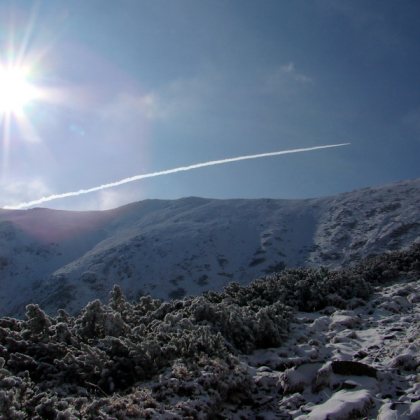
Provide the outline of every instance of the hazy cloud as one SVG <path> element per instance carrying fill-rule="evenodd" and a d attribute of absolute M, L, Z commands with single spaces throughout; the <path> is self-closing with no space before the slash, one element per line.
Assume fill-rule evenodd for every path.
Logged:
<path fill-rule="evenodd" d="M 213 74 L 203 73 L 187 79 L 181 79 L 175 80 L 168 84 L 153 92 L 150 96 L 154 104 L 154 112 L 153 116 L 158 119 L 170 119 L 182 114 L 200 111 L 212 106 L 214 102 L 221 94 L 226 93 L 224 78 L 218 74 Z"/>
<path fill-rule="evenodd" d="M 101 118 L 105 120 L 117 121 L 122 119 L 127 120 L 142 118 L 152 118 L 154 114 L 156 105 L 155 102 L 155 97 L 151 94 L 147 94 L 143 96 L 130 94 L 125 92 L 122 92 L 113 100 L 101 107 L 98 112 Z"/>
<path fill-rule="evenodd" d="M 178 79 L 150 94 L 150 98 L 153 103 L 153 117 L 159 119 L 174 119 L 184 116 L 189 118 L 200 113 L 207 115 L 212 115 L 223 113 L 223 109 L 235 110 L 248 109 L 251 103 L 255 104 L 255 95 L 269 95 L 281 93 L 284 99 L 295 94 L 313 83 L 313 79 L 296 68 L 293 61 L 272 69 L 260 69 L 253 74 L 241 79 L 237 75 L 211 70 L 198 74 L 188 79 Z"/>
<path fill-rule="evenodd" d="M 270 94 L 281 95 L 282 98 L 286 100 L 312 85 L 313 83 L 313 79 L 304 73 L 297 70 L 293 62 L 289 62 L 288 64 L 282 65 L 265 72 L 265 76 L 261 83 L 261 92 L 265 94 Z"/>
<path fill-rule="evenodd" d="M 4 183 L 0 186 L 0 191 L 2 198 L 2 203 L 13 203 L 20 202 L 23 200 L 29 200 L 35 196 L 41 196 L 39 197 L 48 196 L 52 194 L 51 189 L 40 179 L 33 179 L 35 180 L 23 181 L 19 181 Z"/>
<path fill-rule="evenodd" d="M 268 72 L 266 79 L 266 84 L 267 88 L 276 89 L 298 84 L 307 85 L 313 82 L 311 78 L 300 72 L 296 69 L 293 62 L 289 62 L 288 64 L 280 66 Z"/>

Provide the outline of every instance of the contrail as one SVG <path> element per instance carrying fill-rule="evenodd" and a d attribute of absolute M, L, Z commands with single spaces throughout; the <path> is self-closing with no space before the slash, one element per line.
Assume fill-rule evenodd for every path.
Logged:
<path fill-rule="evenodd" d="M 341 144 L 337 144 L 296 149 L 244 156 L 213 161 L 182 167 L 146 174 L 126 178 L 116 182 L 106 184 L 88 189 L 83 189 L 76 191 L 53 195 L 28 202 L 25 202 L 15 206 L 5 206 L 4 209 L 22 209 L 57 199 L 86 194 L 117 186 L 142 179 L 147 178 L 170 174 L 183 171 L 187 171 L 203 167 L 227 163 L 244 160 L 287 154 L 296 153 L 334 147 L 349 145 L 351 143 L 345 143 Z"/>

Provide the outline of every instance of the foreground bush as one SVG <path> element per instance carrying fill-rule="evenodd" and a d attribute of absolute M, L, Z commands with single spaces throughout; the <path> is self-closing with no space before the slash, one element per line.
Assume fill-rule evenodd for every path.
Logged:
<path fill-rule="evenodd" d="M 280 346 L 287 338 L 294 310 L 311 311 L 330 306 L 345 308 L 355 299 L 368 299 L 373 286 L 394 280 L 401 276 L 418 278 L 420 271 L 420 245 L 414 244 L 409 250 L 378 256 L 352 267 L 341 270 L 311 269 L 286 270 L 273 276 L 256 280 L 246 287 L 232 282 L 223 293 L 208 292 L 203 295 L 165 302 L 146 296 L 135 303 L 128 303 L 119 287 L 115 286 L 107 306 L 97 300 L 88 304 L 77 317 L 71 317 L 61 309 L 57 317 L 48 317 L 35 303 L 27 306 L 27 320 L 0 318 L 0 418 L 11 420 L 42 419 L 77 420 L 94 419 L 207 419 L 216 418 L 225 403 L 236 405 L 250 403 L 253 386 L 251 377 L 235 356 L 263 348 Z"/>

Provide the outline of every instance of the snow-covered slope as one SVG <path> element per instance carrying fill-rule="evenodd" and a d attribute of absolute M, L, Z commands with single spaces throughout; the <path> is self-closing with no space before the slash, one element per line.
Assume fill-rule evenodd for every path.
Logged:
<path fill-rule="evenodd" d="M 164 301 L 145 296 L 132 304 L 127 302 L 120 288 L 115 285 L 108 303 L 103 305 L 97 300 L 91 302 L 73 318 L 60 309 L 58 316 L 49 317 L 36 305 L 28 305 L 26 320 L 0 316 L 0 419 L 134 420 L 139 419 L 170 420 L 194 419 L 261 420 L 416 420 L 420 418 L 420 387 L 418 375 L 420 364 L 420 244 L 416 243 L 406 250 L 383 254 L 343 269 L 308 268 L 289 269 L 272 276 L 255 280 L 245 287 L 232 282 L 223 292 L 211 292 L 178 300 Z"/>
<path fill-rule="evenodd" d="M 23 316 L 25 304 L 32 302 L 39 303 L 46 311 L 54 314 L 59 307 L 73 314 L 96 297 L 106 302 L 114 284 L 120 284 L 129 301 L 147 293 L 162 299 L 179 298 L 187 294 L 199 294 L 207 290 L 220 290 L 233 280 L 246 285 L 253 279 L 289 267 L 327 265 L 332 267 L 349 264 L 369 255 L 402 248 L 420 237 L 420 222 L 418 214 L 420 199 L 420 178 L 379 187 L 365 189 L 330 197 L 301 200 L 217 200 L 192 197 L 178 200 L 148 200 L 101 212 L 73 212 L 44 209 L 20 210 L 0 210 L 0 315 Z"/>

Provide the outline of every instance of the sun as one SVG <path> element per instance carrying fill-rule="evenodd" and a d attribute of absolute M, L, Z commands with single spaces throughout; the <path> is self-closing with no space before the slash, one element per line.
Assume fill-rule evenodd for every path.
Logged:
<path fill-rule="evenodd" d="M 0 66 L 0 113 L 19 113 L 23 111 L 24 107 L 37 97 L 37 89 L 29 82 L 27 69 L 23 67 L 13 66 L 8 66 L 6 67 Z"/>

